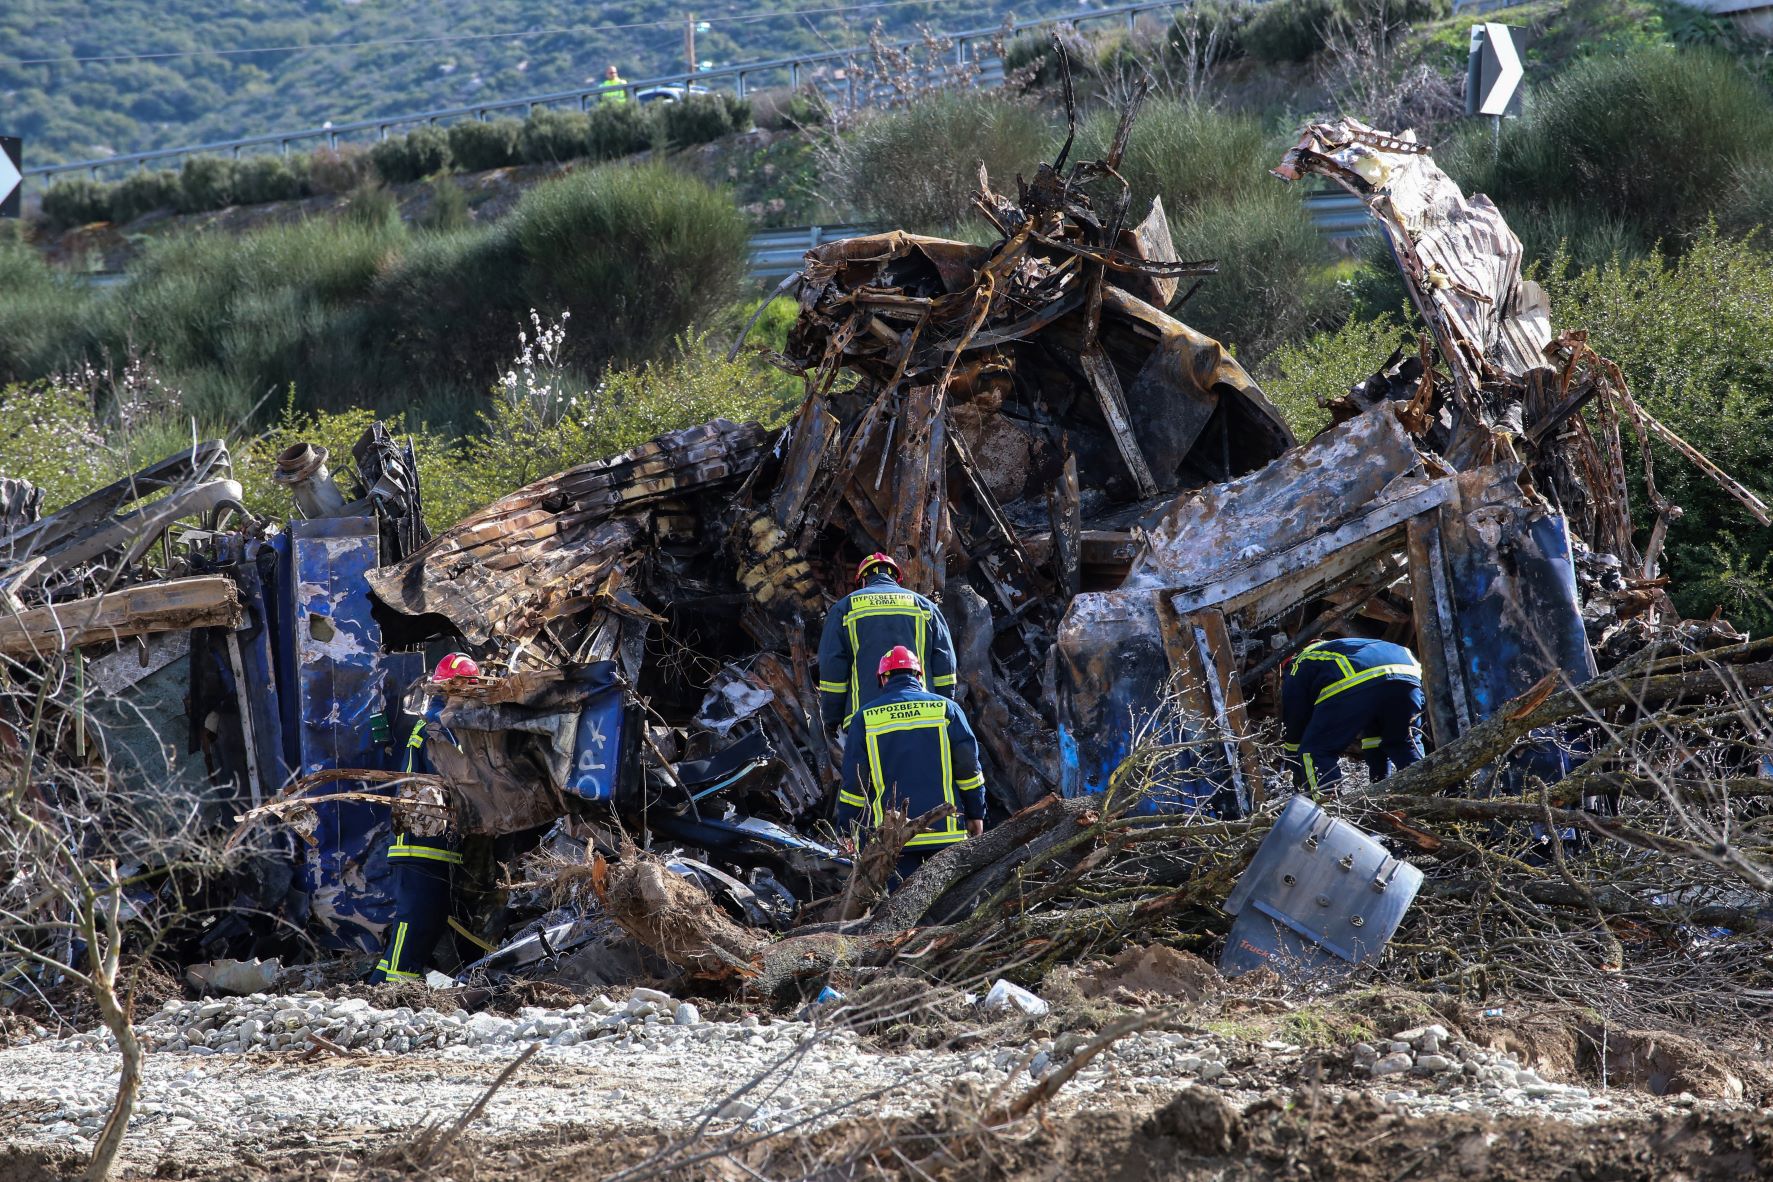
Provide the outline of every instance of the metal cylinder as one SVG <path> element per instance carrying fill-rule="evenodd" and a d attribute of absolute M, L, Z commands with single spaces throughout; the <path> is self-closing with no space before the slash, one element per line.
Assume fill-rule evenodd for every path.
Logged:
<path fill-rule="evenodd" d="M 344 497 L 327 468 L 328 450 L 303 441 L 286 449 L 276 457 L 273 480 L 289 489 L 304 517 L 311 519 L 341 515 L 346 503 Z"/>

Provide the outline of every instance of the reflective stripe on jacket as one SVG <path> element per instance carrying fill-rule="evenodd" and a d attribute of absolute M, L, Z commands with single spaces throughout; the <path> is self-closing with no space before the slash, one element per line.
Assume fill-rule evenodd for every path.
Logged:
<path fill-rule="evenodd" d="M 924 690 L 912 674 L 902 673 L 891 676 L 882 694 L 855 714 L 845 738 L 843 778 L 836 821 L 839 830 L 878 827 L 888 806 L 896 803 L 913 818 L 943 803 L 954 805 L 957 811 L 930 831 L 911 838 L 907 848 L 938 846 L 966 839 L 965 820 L 982 820 L 985 815 L 985 793 L 976 739 L 962 709 L 950 700 Z"/>
<path fill-rule="evenodd" d="M 858 589 L 836 602 L 825 620 L 819 652 L 819 684 L 822 716 L 827 727 L 849 726 L 856 711 L 882 695 L 876 672 L 881 658 L 892 648 L 901 644 L 919 656 L 929 688 L 952 698 L 956 684 L 956 660 L 951 636 L 940 609 L 929 598 L 904 588 L 883 572 L 876 572 Z"/>
<path fill-rule="evenodd" d="M 1341 638 L 1311 643 L 1287 663 L 1282 686 L 1283 744 L 1289 752 L 1295 751 L 1315 706 L 1357 688 L 1380 680 L 1397 679 L 1421 683 L 1421 668 L 1410 649 L 1385 641 L 1360 638 Z"/>

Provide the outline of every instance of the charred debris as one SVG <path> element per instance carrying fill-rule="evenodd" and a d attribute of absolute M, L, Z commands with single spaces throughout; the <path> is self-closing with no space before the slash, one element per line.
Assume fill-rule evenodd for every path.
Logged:
<path fill-rule="evenodd" d="M 1314 638 L 1356 617 L 1421 654 L 1432 746 L 1446 749 L 1523 696 L 1584 683 L 1664 637 L 1696 650 L 1740 641 L 1725 623 L 1678 620 L 1657 567 L 1668 519 L 1642 448 L 1656 525 L 1642 549 L 1634 540 L 1621 431 L 1658 436 L 1768 521 L 1766 508 L 1634 403 L 1616 367 L 1550 316 L 1497 207 L 1459 192 L 1424 145 L 1347 120 L 1310 126 L 1275 171 L 1289 182 L 1317 177 L 1361 196 L 1385 236 L 1426 333 L 1334 402 L 1334 426 L 1301 444 L 1228 349 L 1170 314 L 1216 265 L 1177 259 L 1159 201 L 1136 220 L 1117 170 L 1132 112 L 1103 161 L 1072 162 L 1066 148 L 1008 194 L 982 173 L 975 205 L 996 239 L 982 246 L 892 231 L 815 248 L 786 288 L 801 310 L 779 364 L 805 377 L 806 399 L 782 430 L 715 420 L 530 484 L 432 537 L 424 527 L 413 451 L 376 426 L 343 459 L 302 444 L 277 460 L 298 513 L 279 524 L 246 513 L 222 443 L 204 444 L 44 518 L 23 481 L 0 484 L 7 611 L 0 635 L 14 678 L 53 675 L 81 691 L 81 724 L 35 758 L 101 761 L 115 779 L 196 790 L 251 856 L 207 893 L 221 915 L 184 926 L 174 952 L 186 964 L 273 957 L 348 977 L 378 948 L 392 908 L 384 849 L 394 823 L 418 833 L 450 826 L 466 840 L 457 911 L 464 982 L 527 972 L 591 983 L 685 974 L 785 988 L 831 970 L 830 932 L 867 935 L 861 957 L 901 952 L 906 930 L 934 925 L 959 966 L 990 916 L 1063 897 L 1054 890 L 1003 903 L 1020 869 L 1048 862 L 1077 882 L 1140 831 L 1184 848 L 1239 833 L 1285 792 L 1262 743 L 1282 661 Z M 983 744 L 995 827 L 936 860 L 883 902 L 884 859 L 842 857 L 824 824 L 838 756 L 817 723 L 816 629 L 860 553 L 898 555 L 910 586 L 939 599 L 956 637 L 962 696 Z M 1587 753 L 1555 725 L 1519 733 L 1482 774 L 1496 791 L 1563 778 Z M 1136 914 L 1147 924 L 1225 896 L 1230 872 L 1211 861 L 1145 879 L 1212 889 L 1157 891 Z M 430 745 L 436 775 L 403 775 L 404 740 L 419 716 L 449 728 L 457 745 Z M 476 654 L 486 677 L 428 684 L 429 660 L 458 647 Z M 1081 944 L 1027 919 L 1049 959 Z M 1167 754 L 1157 767 L 1133 757 L 1156 741 Z M 31 720 L 7 725 L 16 758 Z"/>

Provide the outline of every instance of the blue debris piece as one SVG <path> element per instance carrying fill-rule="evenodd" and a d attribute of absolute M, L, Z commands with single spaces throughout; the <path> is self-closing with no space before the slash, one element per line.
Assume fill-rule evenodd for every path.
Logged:
<path fill-rule="evenodd" d="M 295 698 L 285 717 L 293 719 L 300 775 L 336 768 L 385 768 L 392 762 L 373 736 L 372 717 L 387 708 L 388 690 L 379 627 L 372 615 L 365 576 L 379 564 L 379 528 L 373 517 L 291 521 L 288 532 L 288 561 L 284 571 L 291 629 L 285 651 L 292 652 Z M 387 806 L 355 801 L 331 801 L 314 806 L 318 820 L 301 878 L 321 928 L 319 942 L 336 948 L 375 951 L 393 914 L 393 882 L 384 852 L 392 829 Z M 322 786 L 317 795 L 357 786 L 342 783 Z"/>

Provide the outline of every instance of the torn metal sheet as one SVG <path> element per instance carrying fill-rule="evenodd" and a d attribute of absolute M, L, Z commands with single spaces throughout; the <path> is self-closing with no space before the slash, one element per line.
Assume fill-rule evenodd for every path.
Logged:
<path fill-rule="evenodd" d="M 537 635 L 552 616 L 577 606 L 591 607 L 607 578 L 650 531 L 646 508 L 665 498 L 737 484 L 765 455 L 767 437 L 760 427 L 719 420 L 665 435 L 620 455 L 542 479 L 473 514 L 429 542 L 403 562 L 370 574 L 370 588 L 384 604 L 409 616 L 440 615 L 471 642 L 520 641 Z"/>

